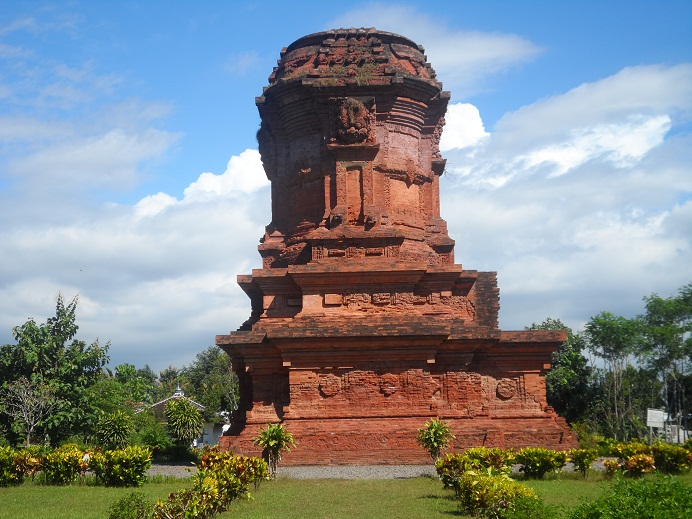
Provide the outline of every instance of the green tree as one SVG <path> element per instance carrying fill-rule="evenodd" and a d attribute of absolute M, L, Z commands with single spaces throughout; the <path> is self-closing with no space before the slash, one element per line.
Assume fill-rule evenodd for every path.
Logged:
<path fill-rule="evenodd" d="M 45 324 L 38 324 L 31 318 L 24 324 L 13 329 L 16 344 L 6 344 L 0 348 L 0 378 L 4 386 L 23 377 L 29 380 L 32 384 L 48 386 L 55 396 L 62 404 L 40 423 L 41 432 L 48 434 L 54 442 L 75 434 L 87 433 L 93 418 L 92 408 L 86 397 L 88 389 L 101 378 L 103 368 L 108 360 L 108 344 L 101 346 L 97 340 L 88 345 L 83 341 L 75 339 L 78 329 L 76 318 L 77 296 L 66 305 L 61 293 L 57 298 L 55 317 L 48 318 Z"/>
<path fill-rule="evenodd" d="M 217 346 L 212 346 L 197 354 L 195 361 L 188 366 L 183 367 L 180 372 L 181 384 L 195 401 L 205 406 L 205 418 L 210 422 L 217 423 L 221 422 L 220 413 L 226 414 L 231 412 L 236 408 L 238 400 L 238 379 L 231 366 L 230 357 Z"/>
<path fill-rule="evenodd" d="M 59 407 L 60 403 L 48 385 L 35 384 L 23 377 L 6 385 L 0 389 L 0 409 L 19 422 L 19 426 L 25 435 L 26 447 L 30 446 L 35 427 Z"/>
<path fill-rule="evenodd" d="M 592 369 L 589 365 L 587 359 L 582 353 L 586 348 L 586 340 L 582 334 L 574 334 L 572 330 L 558 319 L 548 318 L 540 324 L 533 323 L 527 330 L 566 330 L 568 339 L 552 354 L 551 368 L 546 375 L 547 402 L 570 423 L 586 421 L 589 415 L 590 405 L 595 394 L 592 384 Z"/>
<path fill-rule="evenodd" d="M 201 413 L 189 400 L 182 398 L 169 401 L 165 406 L 165 411 L 168 428 L 172 436 L 177 442 L 181 446 L 189 447 L 193 440 L 197 438 L 202 434 L 203 428 L 203 418 Z"/>
<path fill-rule="evenodd" d="M 590 319 L 586 326 L 585 334 L 589 350 L 603 361 L 604 368 L 600 377 L 602 392 L 602 404 L 601 408 L 603 424 L 609 434 L 619 440 L 626 440 L 631 436 L 632 428 L 636 429 L 635 425 L 632 420 L 637 411 L 632 407 L 631 400 L 626 399 L 625 384 L 625 368 L 631 364 L 635 353 L 639 352 L 642 337 L 640 323 L 636 320 L 614 315 L 608 312 L 602 312 Z"/>
<path fill-rule="evenodd" d="M 644 298 L 646 313 L 639 318 L 643 325 L 644 335 L 644 348 L 647 355 L 647 364 L 653 369 L 659 372 L 662 385 L 662 392 L 665 408 L 669 415 L 677 420 L 677 425 L 687 429 L 690 411 L 688 407 L 686 381 L 690 373 L 692 346 L 692 282 L 679 290 L 678 295 L 664 299 L 655 294 Z"/>

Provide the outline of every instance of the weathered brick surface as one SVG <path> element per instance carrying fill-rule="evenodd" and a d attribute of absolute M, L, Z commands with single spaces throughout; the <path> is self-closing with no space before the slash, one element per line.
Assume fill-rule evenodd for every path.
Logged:
<path fill-rule="evenodd" d="M 438 148 L 449 96 L 442 88 L 419 46 L 403 37 L 370 29 L 329 31 L 301 38 L 282 52 L 281 58 L 257 104 L 263 121 L 258 137 L 264 167 L 272 184 L 272 218 L 259 247 L 263 267 L 237 279 L 251 301 L 250 319 L 236 332 L 217 336 L 217 342 L 231 357 L 240 381 L 241 400 L 228 435 L 222 438 L 221 445 L 245 454 L 259 454 L 251 439 L 265 423 L 282 421 L 301 445 L 282 461 L 287 464 L 424 463 L 427 455 L 415 444 L 416 432 L 430 416 L 449 421 L 457 438 L 453 447 L 542 445 L 560 449 L 576 445 L 565 423 L 545 402 L 545 378 L 552 352 L 565 337 L 563 332 L 503 332 L 498 329 L 499 295 L 496 273 L 466 270 L 454 262 L 454 243 L 439 212 L 439 178 L 445 167 Z"/>

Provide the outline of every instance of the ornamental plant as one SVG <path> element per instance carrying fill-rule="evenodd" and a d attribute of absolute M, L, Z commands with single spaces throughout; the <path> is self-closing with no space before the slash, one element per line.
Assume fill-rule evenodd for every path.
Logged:
<path fill-rule="evenodd" d="M 558 451 L 542 448 L 527 447 L 518 451 L 516 455 L 515 461 L 522 465 L 520 469 L 526 477 L 536 479 L 542 479 L 546 473 L 553 471 L 557 472 L 562 469 L 569 459 L 566 452 L 562 451 Z"/>
<path fill-rule="evenodd" d="M 532 508 L 530 503 L 538 504 L 539 499 L 534 490 L 512 479 L 507 474 L 497 475 L 490 475 L 484 472 L 470 471 L 464 473 L 455 484 L 455 491 L 461 502 L 462 509 L 469 514 L 480 515 L 495 518 L 501 518 L 510 517 L 517 507 L 528 509 Z"/>
<path fill-rule="evenodd" d="M 515 458 L 515 453 L 510 449 L 479 447 L 474 447 L 466 450 L 464 454 L 474 466 L 480 467 L 486 469 L 493 469 L 498 473 L 504 473 L 509 474 Z"/>
<path fill-rule="evenodd" d="M 646 454 L 635 454 L 625 459 L 622 465 L 625 470 L 627 475 L 633 477 L 639 477 L 645 474 L 652 473 L 655 469 L 655 464 L 653 456 Z"/>
<path fill-rule="evenodd" d="M 85 456 L 85 454 L 76 444 L 66 444 L 45 455 L 42 460 L 41 469 L 44 474 L 46 483 L 56 485 L 66 485 L 73 482 L 88 469 L 88 460 Z"/>
<path fill-rule="evenodd" d="M 684 447 L 669 444 L 661 442 L 657 442 L 651 446 L 651 453 L 654 459 L 656 469 L 664 473 L 671 474 L 677 474 L 692 466 L 692 453 L 688 452 Z"/>
<path fill-rule="evenodd" d="M 128 446 L 127 448 L 94 453 L 90 456 L 89 467 L 96 476 L 97 480 L 107 486 L 118 487 L 141 486 L 145 480 L 147 472 L 151 465 L 152 452 L 147 448 L 136 446 Z"/>
<path fill-rule="evenodd" d="M 577 470 L 581 473 L 584 478 L 586 478 L 592 467 L 593 462 L 598 458 L 598 451 L 595 447 L 590 449 L 573 449 L 569 451 L 569 457 Z"/>
<path fill-rule="evenodd" d="M 168 428 L 171 434 L 181 446 L 189 447 L 194 439 L 199 437 L 203 430 L 203 417 L 196 407 L 186 399 L 181 398 L 167 402 L 164 409 L 168 424 Z"/>
<path fill-rule="evenodd" d="M 297 445 L 292 434 L 286 431 L 281 424 L 267 424 L 266 429 L 260 429 L 258 436 L 252 439 L 255 445 L 262 447 L 268 458 L 269 472 L 271 479 L 275 479 L 278 466 L 284 451 L 290 452 L 291 447 L 295 447 Z"/>
<path fill-rule="evenodd" d="M 134 429 L 132 416 L 128 413 L 122 410 L 117 410 L 111 413 L 103 415 L 98 421 L 96 425 L 96 437 L 98 442 L 106 449 L 120 449 L 126 446 Z"/>
<path fill-rule="evenodd" d="M 153 508 L 152 519 L 171 519 L 183 518 L 206 519 L 227 510 L 230 505 L 234 500 L 244 497 L 249 497 L 248 484 L 252 482 L 256 484 L 258 479 L 267 479 L 267 465 L 264 460 L 237 456 L 231 453 L 221 453 L 217 451 L 206 452 L 207 456 L 200 463 L 198 471 L 192 478 L 192 487 L 169 494 L 168 501 L 158 501 Z"/>
<path fill-rule="evenodd" d="M 26 472 L 23 472 L 17 462 L 18 452 L 8 446 L 2 446 L 0 449 L 0 487 L 4 487 L 22 484 Z"/>
<path fill-rule="evenodd" d="M 423 428 L 419 429 L 416 439 L 419 445 L 428 452 L 433 461 L 437 462 L 442 450 L 447 448 L 450 440 L 454 438 L 448 425 L 438 419 L 432 418 L 425 423 Z"/>

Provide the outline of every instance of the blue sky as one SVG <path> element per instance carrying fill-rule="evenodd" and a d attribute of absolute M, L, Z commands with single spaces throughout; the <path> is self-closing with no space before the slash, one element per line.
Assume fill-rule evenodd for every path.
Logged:
<path fill-rule="evenodd" d="M 4 1 L 0 15 L 0 343 L 12 342 L 11 328 L 32 317 L 42 322 L 53 312 L 56 294 L 79 295 L 78 319 L 81 339 L 111 341 L 112 363 L 150 364 L 155 369 L 184 364 L 214 341 L 214 335 L 237 328 L 249 315 L 249 301 L 235 284 L 235 277 L 261 265 L 256 246 L 269 217 L 269 190 L 256 151 L 255 133 L 260 122 L 253 98 L 260 95 L 282 48 L 303 35 L 337 27 L 370 27 L 400 33 L 425 46 L 429 60 L 453 98 L 442 143 L 448 167 L 442 183 L 442 212 L 457 243 L 455 260 L 470 269 L 499 271 L 502 329 L 518 329 L 552 316 L 577 329 L 602 309 L 630 317 L 642 312 L 642 297 L 654 292 L 667 297 L 692 280 L 692 136 L 692 4 L 688 2 L 449 1 L 396 3 L 99 1 Z"/>

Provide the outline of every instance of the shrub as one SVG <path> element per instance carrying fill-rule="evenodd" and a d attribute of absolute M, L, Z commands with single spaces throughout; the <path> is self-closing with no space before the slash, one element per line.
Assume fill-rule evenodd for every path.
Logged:
<path fill-rule="evenodd" d="M 455 491 L 461 502 L 461 506 L 466 513 L 483 515 L 487 517 L 500 518 L 509 517 L 512 512 L 516 510 L 518 503 L 526 501 L 539 501 L 535 491 L 518 482 L 513 480 L 506 475 L 490 475 L 470 470 L 465 472 L 457 481 Z M 521 505 L 526 507 L 526 502 Z"/>
<path fill-rule="evenodd" d="M 92 453 L 90 458 L 89 467 L 93 470 L 97 480 L 108 486 L 118 487 L 131 486 L 140 486 L 145 480 L 147 471 L 151 465 L 151 451 L 147 448 L 136 446 L 130 446 L 123 449 Z"/>
<path fill-rule="evenodd" d="M 455 489 L 455 483 L 466 471 L 481 468 L 477 465 L 464 454 L 458 453 L 452 454 L 450 453 L 438 459 L 435 464 L 436 470 L 439 477 L 443 484 L 444 488 L 451 489 Z"/>
<path fill-rule="evenodd" d="M 684 447 L 671 445 L 663 442 L 659 442 L 652 445 L 651 450 L 657 470 L 669 474 L 675 474 L 679 473 L 692 465 L 692 453 L 688 452 Z"/>
<path fill-rule="evenodd" d="M 433 419 L 426 421 L 423 428 L 418 430 L 417 441 L 420 446 L 429 453 L 435 463 L 438 459 L 442 450 L 446 449 L 449 444 L 450 439 L 455 439 L 448 425 L 437 419 Z"/>
<path fill-rule="evenodd" d="M 270 477 L 274 479 L 276 475 L 278 464 L 281 459 L 284 450 L 290 452 L 290 448 L 297 445 L 292 434 L 286 431 L 281 424 L 267 424 L 266 429 L 261 429 L 258 436 L 253 438 L 253 442 L 264 449 L 268 455 L 268 461 Z"/>
<path fill-rule="evenodd" d="M 142 492 L 134 492 L 117 501 L 110 507 L 108 519 L 147 519 L 151 518 L 153 507 L 146 499 Z"/>
<path fill-rule="evenodd" d="M 650 473 L 655 470 L 654 460 L 653 456 L 646 454 L 635 454 L 625 459 L 622 464 L 628 476 L 634 477 L 638 477 L 644 474 Z"/>
<path fill-rule="evenodd" d="M 611 445 L 609 455 L 614 456 L 622 460 L 629 458 L 635 455 L 644 454 L 651 454 L 651 449 L 647 444 L 640 440 L 633 440 L 629 442 L 618 442 Z"/>
<path fill-rule="evenodd" d="M 476 447 L 468 449 L 464 453 L 472 465 L 482 468 L 489 469 L 496 469 L 496 471 L 509 474 L 511 471 L 511 467 L 515 459 L 515 453 L 510 449 Z"/>
<path fill-rule="evenodd" d="M 187 518 L 204 519 L 209 518 L 228 509 L 229 505 L 238 498 L 249 496 L 247 487 L 250 482 L 257 483 L 257 479 L 267 479 L 267 464 L 262 460 L 255 458 L 246 458 L 227 453 L 211 450 L 206 452 L 198 471 L 193 477 L 192 487 L 171 493 L 167 502 L 158 501 L 154 506 L 152 519 Z"/>
<path fill-rule="evenodd" d="M 594 448 L 589 449 L 572 449 L 569 453 L 569 457 L 573 463 L 576 470 L 580 472 L 585 479 L 591 469 L 592 463 L 598 458 L 598 451 Z"/>
<path fill-rule="evenodd" d="M 14 485 L 18 485 L 22 483 L 26 474 L 18 460 L 19 453 L 7 445 L 0 448 L 0 487 L 5 487 Z"/>
<path fill-rule="evenodd" d="M 256 488 L 262 480 L 269 480 L 268 465 L 264 460 L 252 457 L 241 457 L 229 451 L 221 451 L 217 446 L 213 447 L 205 446 L 199 463 L 198 468 L 202 470 L 232 470 L 238 477 L 245 486 L 252 482 Z"/>
<path fill-rule="evenodd" d="M 681 519 L 689 517 L 689 512 L 692 508 L 692 494 L 687 486 L 669 476 L 662 476 L 655 478 L 634 480 L 620 479 L 611 487 L 607 487 L 603 494 L 594 501 L 582 504 L 569 514 L 568 519 L 598 519 L 606 517 L 612 519 Z"/>
<path fill-rule="evenodd" d="M 543 448 L 527 447 L 518 451 L 515 458 L 516 462 L 522 465 L 520 469 L 526 477 L 531 478 L 539 479 L 543 478 L 546 473 L 553 471 L 557 472 L 562 469 L 568 460 L 567 452 L 561 451 L 556 451 Z"/>
<path fill-rule="evenodd" d="M 607 459 L 603 461 L 606 470 L 606 474 L 611 477 L 618 473 L 622 469 L 621 465 L 619 461 L 615 459 Z"/>
<path fill-rule="evenodd" d="M 98 442 L 106 449 L 119 449 L 124 447 L 129 443 L 129 439 L 133 431 L 133 420 L 130 414 L 122 410 L 117 410 L 111 413 L 103 415 L 98 421 L 96 425 L 96 437 Z"/>
<path fill-rule="evenodd" d="M 85 453 L 73 444 L 66 444 L 45 455 L 41 463 L 41 468 L 45 477 L 46 483 L 57 485 L 66 485 L 76 480 L 77 476 L 84 473 L 88 467 L 87 459 L 85 459 Z"/>

